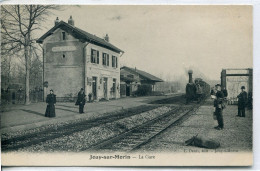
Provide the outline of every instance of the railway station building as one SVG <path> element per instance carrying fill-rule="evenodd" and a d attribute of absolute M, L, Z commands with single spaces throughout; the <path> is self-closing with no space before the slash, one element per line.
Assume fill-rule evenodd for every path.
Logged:
<path fill-rule="evenodd" d="M 157 82 L 163 82 L 163 80 L 159 78 L 144 71 L 138 69 L 125 66 L 122 66 L 120 70 L 120 81 L 121 87 L 120 91 L 121 97 L 131 96 L 133 92 L 135 92 L 138 88 L 139 85 L 148 85 L 152 87 L 152 91 L 156 90 L 155 89 L 155 87 L 154 87 Z"/>
<path fill-rule="evenodd" d="M 84 88 L 87 99 L 89 94 L 91 93 L 91 99 L 98 101 L 104 99 L 108 100 L 112 98 L 120 98 L 120 58 L 123 53 L 123 51 L 110 43 L 108 35 L 104 38 L 100 38 L 76 27 L 71 15 L 67 23 L 57 18 L 53 27 L 37 40 L 37 43 L 42 44 L 43 50 L 43 81 L 45 86 L 44 91 L 44 97 L 46 97 L 50 89 L 53 89 L 58 101 L 74 100 L 76 98 L 80 88 Z"/>
<path fill-rule="evenodd" d="M 253 69 L 251 68 L 247 68 L 243 69 L 222 69 L 221 76 L 221 84 L 223 89 L 225 87 L 228 92 L 228 100 L 233 103 L 233 102 L 236 103 L 238 99 L 237 100 L 237 96 L 241 91 L 241 86 L 245 86 L 245 90 L 249 93 L 253 93 Z"/>

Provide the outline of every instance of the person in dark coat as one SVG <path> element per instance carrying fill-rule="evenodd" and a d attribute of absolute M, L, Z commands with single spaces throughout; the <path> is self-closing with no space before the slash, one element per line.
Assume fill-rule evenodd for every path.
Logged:
<path fill-rule="evenodd" d="M 253 106 L 253 96 L 252 98 L 253 93 L 251 92 L 249 92 L 248 95 L 248 102 L 247 100 L 248 104 L 247 102 L 247 108 L 250 110 L 252 110 Z"/>
<path fill-rule="evenodd" d="M 224 95 L 222 91 L 221 92 L 221 88 L 220 84 L 217 84 L 216 87 L 217 90 L 216 95 L 216 99 L 214 100 L 215 114 L 217 118 L 218 124 L 218 126 L 214 127 L 214 128 L 218 130 L 222 130 L 224 128 L 223 117 L 223 106 L 222 106 Z"/>
<path fill-rule="evenodd" d="M 84 113 L 85 98 L 86 94 L 85 96 L 84 90 L 82 87 L 79 93 L 78 92 L 78 97 L 76 103 L 76 105 L 79 105 L 79 111 L 80 115 L 82 113 Z"/>
<path fill-rule="evenodd" d="M 227 99 L 228 93 L 225 87 L 223 87 L 223 91 L 222 89 L 225 99 L 226 97 Z"/>
<path fill-rule="evenodd" d="M 247 92 L 245 90 L 245 86 L 242 86 L 241 89 L 241 93 L 237 96 L 238 100 L 238 115 L 236 116 L 241 117 L 245 117 L 245 109 L 247 102 Z"/>
<path fill-rule="evenodd" d="M 228 92 L 224 86 L 222 90 L 224 97 L 223 103 L 224 109 L 225 107 L 227 104 L 228 99 L 227 101 Z"/>
<path fill-rule="evenodd" d="M 47 106 L 45 114 L 45 117 L 54 117 L 56 116 L 55 109 L 56 100 L 56 96 L 53 91 L 54 90 L 50 90 L 50 94 L 48 94 L 46 100 Z"/>

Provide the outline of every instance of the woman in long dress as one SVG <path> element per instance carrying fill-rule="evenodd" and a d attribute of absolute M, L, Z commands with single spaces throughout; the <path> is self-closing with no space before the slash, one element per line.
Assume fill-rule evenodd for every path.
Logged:
<path fill-rule="evenodd" d="M 46 100 L 47 106 L 45 114 L 45 117 L 55 117 L 56 115 L 55 110 L 56 96 L 53 91 L 54 90 L 50 90 L 50 94 L 48 94 Z"/>

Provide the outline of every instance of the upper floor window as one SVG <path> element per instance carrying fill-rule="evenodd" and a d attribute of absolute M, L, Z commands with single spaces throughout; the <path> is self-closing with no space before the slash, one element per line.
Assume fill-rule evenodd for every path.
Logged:
<path fill-rule="evenodd" d="M 95 63 L 99 64 L 99 51 L 92 49 L 91 50 L 91 63 Z"/>
<path fill-rule="evenodd" d="M 66 33 L 64 32 L 62 32 L 62 40 L 66 40 Z"/>
<path fill-rule="evenodd" d="M 112 67 L 116 67 L 117 69 L 118 65 L 117 58 L 116 56 L 112 56 Z"/>
<path fill-rule="evenodd" d="M 102 60 L 103 60 L 102 64 L 106 66 L 109 66 L 109 54 L 105 53 L 103 53 Z"/>
<path fill-rule="evenodd" d="M 116 57 L 116 68 L 118 68 L 118 57 Z"/>
<path fill-rule="evenodd" d="M 112 67 L 115 67 L 115 56 L 112 56 Z"/>

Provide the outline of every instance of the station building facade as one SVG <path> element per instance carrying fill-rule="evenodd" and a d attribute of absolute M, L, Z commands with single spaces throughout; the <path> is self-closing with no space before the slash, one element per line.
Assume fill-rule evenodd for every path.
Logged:
<path fill-rule="evenodd" d="M 85 89 L 86 99 L 88 99 L 90 93 L 91 95 L 91 99 L 98 101 L 104 99 L 108 100 L 112 98 L 120 98 L 120 58 L 124 52 L 110 43 L 108 35 L 103 39 L 82 30 L 74 26 L 74 21 L 71 16 L 67 23 L 56 19 L 54 27 L 52 28 L 36 41 L 43 45 L 43 64 L 44 70 L 43 75 L 43 81 L 45 85 L 44 92 L 44 97 L 46 97 L 50 89 L 53 89 L 58 101 L 65 101 L 69 99 L 75 99 L 81 87 Z"/>

